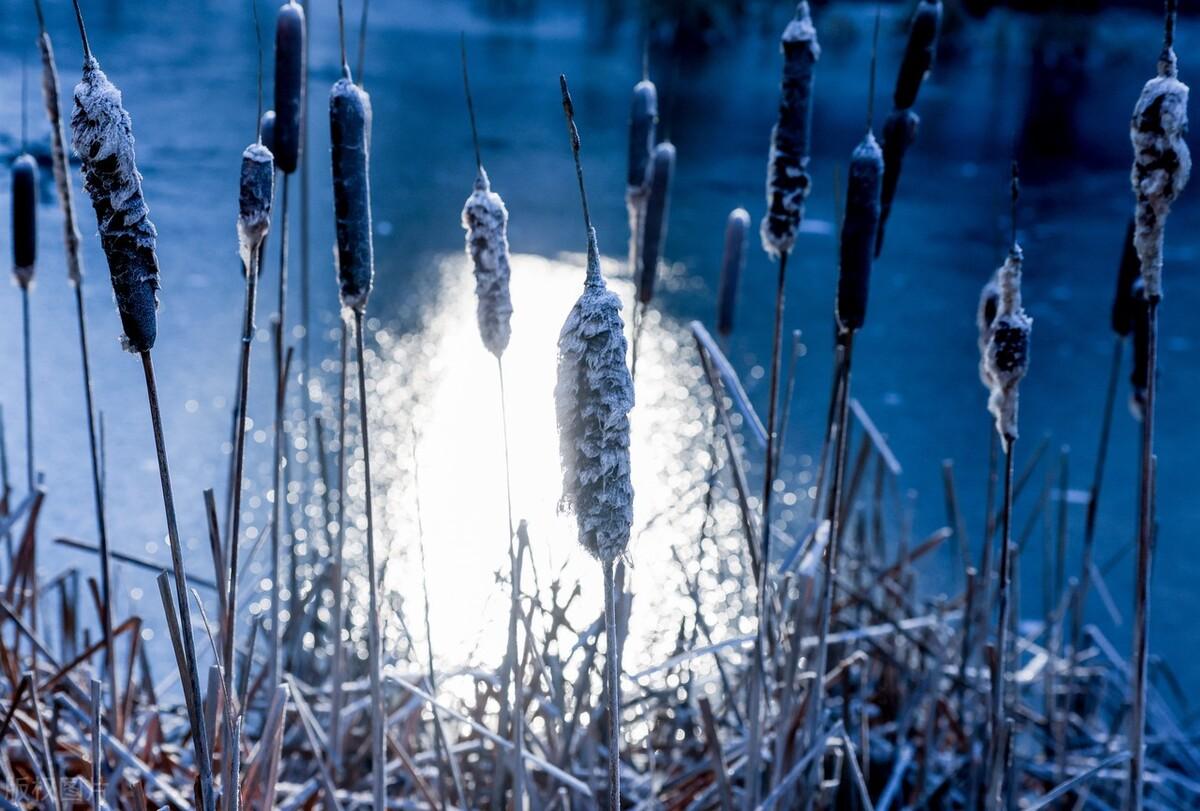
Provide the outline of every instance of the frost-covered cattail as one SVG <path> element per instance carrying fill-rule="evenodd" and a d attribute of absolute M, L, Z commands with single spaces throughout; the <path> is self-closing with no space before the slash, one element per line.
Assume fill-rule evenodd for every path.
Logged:
<path fill-rule="evenodd" d="M 19 286 L 23 289 L 27 288 L 33 280 L 36 262 L 36 219 L 38 171 L 36 160 L 27 153 L 19 156 L 11 166 L 12 241 L 13 271 Z"/>
<path fill-rule="evenodd" d="M 274 145 L 276 118 L 275 112 L 271 110 L 264 112 L 260 120 L 261 144 L 274 153 Z"/>
<path fill-rule="evenodd" d="M 718 293 L 717 332 L 723 337 L 727 337 L 733 329 L 737 291 L 740 278 L 745 267 L 747 251 L 747 235 L 750 224 L 750 215 L 744 208 L 736 208 L 729 214 L 725 231 L 724 244 Z"/>
<path fill-rule="evenodd" d="M 820 49 L 807 2 L 803 0 L 798 4 L 795 16 L 784 31 L 781 40 L 784 62 L 778 118 L 772 133 L 766 189 L 767 210 L 760 227 L 763 249 L 774 258 L 792 250 L 803 217 L 804 203 L 810 191 L 809 161 L 815 65 L 820 55 Z"/>
<path fill-rule="evenodd" d="M 579 163 L 579 139 L 573 120 L 573 110 L 564 77 L 562 81 L 563 100 L 576 161 L 588 238 L 587 269 L 583 293 L 568 315 L 559 336 L 555 398 L 563 480 L 562 507 L 576 514 L 580 544 L 601 561 L 613 561 L 623 553 L 631 536 L 633 491 L 630 476 L 630 411 L 634 404 L 634 390 L 626 358 L 627 349 L 620 297 L 608 290 L 601 272 L 596 234 L 588 213 Z"/>
<path fill-rule="evenodd" d="M 655 146 L 650 166 L 650 183 L 643 228 L 641 272 L 637 279 L 638 300 L 644 305 L 652 301 L 659 262 L 663 254 L 667 231 L 671 187 L 676 159 L 676 150 L 672 143 L 664 142 Z"/>
<path fill-rule="evenodd" d="M 370 113 L 367 93 L 353 82 L 348 71 L 333 85 L 330 96 L 330 113 L 333 189 L 337 243 L 337 265 L 342 305 L 357 311 L 364 310 L 371 291 L 374 276 L 369 173 L 369 145 Z M 277 125 L 276 133 L 277 139 L 280 131 Z"/>
<path fill-rule="evenodd" d="M 302 126 L 305 98 L 306 49 L 305 45 L 306 25 L 304 9 L 293 0 L 288 0 L 278 9 L 275 44 L 274 105 L 275 125 L 270 148 L 274 154 L 277 167 L 287 175 L 296 171 L 302 146 Z"/>
<path fill-rule="evenodd" d="M 910 108 L 915 104 L 920 88 L 929 72 L 936 52 L 943 11 L 941 0 L 920 0 L 911 19 L 908 36 L 893 96 L 894 109 L 887 119 L 883 129 L 883 145 L 885 165 L 882 193 L 882 207 L 876 247 L 876 257 L 881 253 L 886 225 L 898 186 L 904 155 L 916 140 L 921 118 Z"/>
<path fill-rule="evenodd" d="M 1172 45 L 1174 22 L 1173 10 L 1169 10 L 1167 36 L 1158 64 L 1157 75 L 1146 83 L 1134 108 L 1130 131 L 1135 158 L 1130 178 L 1136 198 L 1134 243 L 1139 257 L 1147 298 L 1157 301 L 1162 295 L 1162 255 L 1165 225 L 1171 206 L 1188 181 L 1191 168 L 1190 153 L 1184 137 L 1187 131 L 1187 107 L 1189 88 L 1177 78 L 1177 61 Z"/>
<path fill-rule="evenodd" d="M 82 78 L 75 88 L 73 113 L 71 122 L 74 147 L 81 159 L 85 191 L 91 198 L 97 219 L 100 240 L 106 256 L 118 309 L 124 330 L 123 345 L 133 353 L 148 352 L 155 344 L 157 324 L 156 318 L 159 271 L 156 249 L 157 232 L 149 217 L 149 209 L 142 195 L 141 176 L 137 169 L 131 118 L 122 105 L 121 93 L 108 79 L 90 52 L 85 59 Z"/>
<path fill-rule="evenodd" d="M 473 260 L 477 302 L 477 318 L 481 339 L 488 350 L 499 358 L 507 348 L 511 335 L 511 317 L 513 311 L 510 292 L 510 266 L 507 233 L 508 211 L 500 195 L 492 191 L 486 170 L 479 165 L 473 191 L 464 205 L 461 220 L 466 233 L 466 250 Z"/>
<path fill-rule="evenodd" d="M 873 262 L 876 232 L 879 224 L 881 183 L 883 170 L 883 153 L 870 130 L 852 153 L 848 179 L 846 205 L 840 240 L 840 263 L 836 307 L 840 330 L 853 331 L 860 329 L 865 321 L 871 271 Z"/>
<path fill-rule="evenodd" d="M 986 356 L 987 373 L 991 391 L 987 407 L 995 419 L 996 428 L 1002 439 L 1012 441 L 1018 437 L 1018 424 L 1019 384 L 1027 372 L 1029 357 L 1029 343 L 1032 321 L 1023 310 L 1021 299 L 1021 275 L 1023 256 L 1020 247 L 1014 243 L 1004 263 L 997 272 L 996 281 L 999 292 L 995 317 L 992 321 Z"/>
<path fill-rule="evenodd" d="M 251 254 L 258 249 L 269 230 L 274 189 L 274 162 L 272 152 L 260 142 L 248 146 L 243 153 L 240 173 L 239 194 L 239 212 L 237 224 L 240 252 L 246 268 L 251 267 Z"/>

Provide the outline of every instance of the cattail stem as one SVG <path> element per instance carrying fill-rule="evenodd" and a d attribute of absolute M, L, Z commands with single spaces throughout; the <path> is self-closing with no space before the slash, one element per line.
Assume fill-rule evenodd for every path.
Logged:
<path fill-rule="evenodd" d="M 337 523 L 336 548 L 334 552 L 334 576 L 332 582 L 334 602 L 333 635 L 333 648 L 331 670 L 332 689 L 331 694 L 330 743 L 329 752 L 332 772 L 336 775 L 341 769 L 341 744 L 340 719 L 342 700 L 342 686 L 344 663 L 344 650 L 342 636 L 344 624 L 343 568 L 344 560 L 346 489 L 346 450 L 348 338 L 348 322 L 343 318 L 341 324 L 340 347 L 339 411 L 338 416 Z"/>
<path fill-rule="evenodd" d="M 255 311 L 258 275 L 261 256 L 259 250 L 250 250 L 250 265 L 247 269 L 236 410 L 237 417 L 234 446 L 234 463 L 231 490 L 228 543 L 228 581 L 226 589 L 227 614 L 225 621 L 224 652 L 225 696 L 233 696 L 235 642 L 236 636 L 241 498 L 244 466 L 246 423 L 250 361 L 255 328 Z"/>
<path fill-rule="evenodd" d="M 141 352 L 146 389 L 159 470 L 179 613 L 185 665 L 188 682 L 184 687 L 196 698 L 190 722 L 199 776 L 201 801 L 204 811 L 215 811 L 212 770 L 204 716 L 199 708 L 201 689 L 193 636 L 186 574 L 180 541 L 154 368 L 150 350 Z"/>
<path fill-rule="evenodd" d="M 374 800 L 377 811 L 385 808 L 385 760 L 384 739 L 386 719 L 382 694 L 380 620 L 374 541 L 368 411 L 366 392 L 364 337 L 364 318 L 362 309 L 355 309 L 356 351 L 360 418 L 364 463 L 365 508 L 367 531 L 366 546 L 369 583 L 368 644 L 372 714 L 372 771 Z"/>
<path fill-rule="evenodd" d="M 761 760 L 762 717 L 766 693 L 766 662 L 770 625 L 768 613 L 769 590 L 771 517 L 771 500 L 775 475 L 776 418 L 782 349 L 786 274 L 789 252 L 784 250 L 780 255 L 777 286 L 770 383 L 762 504 L 762 518 L 760 524 L 759 574 L 756 608 L 758 627 L 755 645 L 755 680 L 752 690 L 754 697 L 750 711 L 750 749 L 748 755 L 750 790 L 748 801 L 751 808 L 757 808 L 761 782 L 758 778 Z"/>
<path fill-rule="evenodd" d="M 602 561 L 604 581 L 606 648 L 606 661 L 608 689 L 606 695 L 608 703 L 607 712 L 609 717 L 608 760 L 608 811 L 621 811 L 620 772 L 620 663 L 616 624 L 616 607 L 617 597 L 614 573 L 616 561 Z"/>
<path fill-rule="evenodd" d="M 520 574 L 513 519 L 511 468 L 505 383 L 502 356 L 497 356 L 500 407 L 504 452 L 510 568 L 511 594 L 509 639 L 514 702 L 511 720 L 512 726 L 514 784 L 514 808 L 521 809 L 526 807 L 524 782 L 523 744 L 524 738 L 524 709 L 522 655 L 522 647 L 516 643 L 520 630 Z"/>
<path fill-rule="evenodd" d="M 1142 423 L 1142 439 L 1139 491 L 1139 525 L 1137 555 L 1137 577 L 1135 585 L 1135 610 L 1132 651 L 1133 683 L 1131 715 L 1130 749 L 1132 753 L 1126 807 L 1130 811 L 1142 811 L 1143 802 L 1148 665 L 1151 561 L 1154 541 L 1155 520 L 1154 509 L 1156 461 L 1154 450 L 1154 430 L 1158 345 L 1158 297 L 1151 297 L 1147 303 L 1147 377 L 1145 406 Z"/>
<path fill-rule="evenodd" d="M 1091 569 L 1093 565 L 1095 534 L 1100 496 L 1107 456 L 1125 341 L 1123 335 L 1115 337 L 1097 453 L 1086 513 L 1081 568 L 1072 621 L 1070 645 L 1073 657 L 1077 660 L 1081 645 L 1083 618 L 1085 614 L 1087 593 L 1090 587 Z M 1069 699 L 1067 707 L 1072 706 Z"/>
<path fill-rule="evenodd" d="M 27 485 L 28 490 L 31 494 L 36 488 L 36 467 L 34 447 L 34 386 L 32 378 L 32 347 L 30 301 L 29 285 L 21 285 L 22 313 L 24 379 L 24 390 L 26 425 L 26 451 Z"/>
<path fill-rule="evenodd" d="M 283 172 L 282 183 L 282 199 L 280 219 L 280 227 L 281 231 L 277 309 L 275 317 L 274 351 L 275 355 L 275 370 L 277 376 L 281 374 L 286 334 L 286 311 L 288 280 L 288 243 L 289 239 L 288 228 L 289 174 Z"/>
<path fill-rule="evenodd" d="M 1012 565 L 1011 521 L 1013 501 L 1014 451 L 1015 439 L 1006 436 L 1003 440 L 1005 458 L 1003 500 L 1001 511 L 1002 541 L 999 566 L 997 639 L 992 684 L 990 713 L 991 741 L 991 770 L 986 806 L 989 811 L 999 811 L 1003 802 L 1006 738 L 1005 718 L 1006 704 L 1005 700 L 1008 660 L 1008 639 L 1011 609 L 1010 600 Z"/>
<path fill-rule="evenodd" d="M 280 685 L 283 675 L 282 655 L 283 639 L 281 595 L 281 534 L 282 512 L 286 504 L 286 494 L 284 484 L 284 469 L 286 462 L 284 421 L 284 405 L 286 398 L 286 384 L 290 371 L 293 348 L 289 347 L 285 355 L 276 382 L 272 486 L 271 553 L 271 613 L 272 623 L 270 685 Z"/>
<path fill-rule="evenodd" d="M 817 648 L 815 659 L 815 693 L 809 702 L 807 720 L 807 742 L 809 746 L 818 746 L 818 730 L 822 719 L 828 666 L 828 637 L 833 607 L 834 586 L 837 576 L 839 542 L 842 529 L 842 506 L 848 439 L 850 393 L 854 332 L 848 331 L 841 336 L 841 354 L 840 365 L 842 376 L 836 423 L 836 436 L 830 482 L 829 515 L 830 525 L 821 590 L 818 621 L 819 626 Z"/>

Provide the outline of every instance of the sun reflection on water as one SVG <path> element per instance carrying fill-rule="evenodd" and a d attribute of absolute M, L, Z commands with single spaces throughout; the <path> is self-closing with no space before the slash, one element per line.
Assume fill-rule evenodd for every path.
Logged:
<path fill-rule="evenodd" d="M 477 331 L 472 273 L 466 257 L 454 254 L 439 261 L 439 289 L 420 329 L 403 335 L 383 327 L 374 334 L 379 348 L 368 356 L 379 544 L 388 562 L 384 590 L 403 601 L 407 631 L 423 647 L 419 538 L 424 540 L 433 638 L 441 668 L 498 662 L 505 646 L 508 614 L 506 499 L 499 374 L 496 359 L 484 349 Z M 642 334 L 632 426 L 632 464 L 635 492 L 635 523 L 627 558 L 635 599 L 626 656 L 629 669 L 669 656 L 681 618 L 695 608 L 684 595 L 682 561 L 689 577 L 713 588 L 738 563 L 709 542 L 716 564 L 698 563 L 709 457 L 710 395 L 685 326 L 651 311 Z M 582 584 L 570 617 L 579 630 L 599 616 L 602 602 L 599 567 L 577 544 L 574 517 L 557 513 L 561 484 L 553 397 L 558 332 L 582 287 L 585 261 L 580 254 L 551 258 L 518 254 L 513 257 L 513 337 L 503 360 L 508 409 L 514 521 L 528 520 L 533 566 L 524 579 L 526 591 L 560 579 L 565 593 Z M 741 594 L 723 593 L 707 619 L 715 628 L 734 621 L 741 609 Z M 632 283 L 615 275 L 620 263 L 603 261 L 610 286 L 627 302 L 634 300 Z M 717 525 L 732 527 L 736 521 L 727 503 L 718 502 Z M 360 560 L 348 546 L 347 561 Z"/>

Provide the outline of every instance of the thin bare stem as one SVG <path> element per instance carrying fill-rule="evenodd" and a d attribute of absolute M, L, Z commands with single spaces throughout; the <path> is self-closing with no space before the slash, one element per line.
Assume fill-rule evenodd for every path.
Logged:
<path fill-rule="evenodd" d="M 368 26 L 368 18 L 369 0 L 363 0 L 360 18 L 358 45 L 357 72 L 359 85 L 365 87 L 365 60 L 366 42 Z"/>
<path fill-rule="evenodd" d="M 155 375 L 151 355 L 148 350 L 141 353 L 146 389 L 157 456 L 179 613 L 185 666 L 188 682 L 185 688 L 194 695 L 195 705 L 191 722 L 197 765 L 199 771 L 201 800 L 204 811 L 215 811 L 212 768 L 204 718 L 199 709 L 201 690 L 191 622 L 186 573 L 179 534 Z"/>
<path fill-rule="evenodd" d="M 574 109 L 565 75 L 560 74 L 560 86 L 562 97 L 562 102 L 574 159 L 581 199 L 585 228 L 590 237 L 592 227 L 584 183 L 584 179 L 580 156 L 580 150 L 581 146 L 579 134 L 574 119 Z"/>
<path fill-rule="evenodd" d="M 1144 789 L 1145 735 L 1148 680 L 1150 593 L 1155 518 L 1156 458 L 1154 451 L 1154 434 L 1158 348 L 1158 316 L 1159 298 L 1153 297 L 1147 304 L 1147 372 L 1146 397 L 1142 423 L 1142 441 L 1139 486 L 1139 526 L 1137 552 L 1137 578 L 1135 584 L 1135 611 L 1132 650 L 1132 668 L 1133 674 L 1130 742 L 1131 756 L 1126 807 L 1129 811 L 1142 811 Z"/>
<path fill-rule="evenodd" d="M 344 0 L 338 0 L 338 30 L 339 38 L 340 58 L 343 76 L 349 79 L 351 75 L 347 59 L 346 45 L 345 40 L 344 5 Z"/>
<path fill-rule="evenodd" d="M 384 745 L 386 718 L 382 694 L 380 620 L 376 561 L 375 556 L 368 412 L 366 389 L 364 336 L 364 317 L 361 309 L 355 309 L 355 323 L 360 423 L 364 462 L 365 507 L 367 531 L 366 546 L 369 583 L 368 644 L 372 713 L 372 774 L 375 809 L 385 808 L 386 765 Z"/>
<path fill-rule="evenodd" d="M 1011 609 L 1012 548 L 1011 537 L 1011 526 L 1013 499 L 1014 449 L 1015 439 L 1004 436 L 1003 441 L 1005 459 L 1003 500 L 1001 513 L 1002 535 L 999 567 L 997 640 L 993 673 L 990 710 L 991 744 L 991 771 L 985 807 L 991 811 L 999 811 L 1003 802 L 1006 738 L 1005 714 L 1006 708 L 1005 694 L 1007 683 L 1008 651 L 1008 639 Z"/>
<path fill-rule="evenodd" d="M 30 301 L 29 286 L 25 283 L 21 288 L 24 379 L 24 393 L 26 425 L 26 452 L 27 486 L 29 492 L 34 492 L 36 485 L 36 466 L 34 446 L 34 387 L 32 377 L 32 347 Z"/>
<path fill-rule="evenodd" d="M 77 23 L 81 39 L 85 64 L 92 59 L 92 55 L 83 17 L 80 7 L 79 0 L 72 0 Z"/>
<path fill-rule="evenodd" d="M 608 754 L 608 811 L 621 811 L 620 766 L 620 662 L 616 625 L 616 607 L 617 595 L 614 573 L 615 561 L 603 561 L 604 584 L 607 680 L 609 688 L 606 692 L 608 702 L 607 713 L 609 717 Z"/>
<path fill-rule="evenodd" d="M 466 102 L 469 116 L 477 170 L 482 170 L 482 165 L 475 113 L 469 79 L 465 38 L 465 33 L 460 33 L 460 47 L 463 79 Z"/>
<path fill-rule="evenodd" d="M 505 385 L 502 357 L 497 356 L 500 407 L 504 452 L 510 568 L 511 595 L 509 638 L 513 687 L 512 737 L 514 748 L 514 806 L 520 810 L 526 807 L 524 780 L 523 750 L 524 746 L 524 703 L 521 647 L 518 643 L 520 607 L 520 569 L 518 563 L 519 551 L 515 548 L 512 498 L 511 467 Z"/>
<path fill-rule="evenodd" d="M 250 0 L 257 48 L 257 82 L 256 87 L 257 111 L 255 125 L 257 143 L 261 144 L 261 124 L 263 113 L 263 82 L 264 72 L 263 65 L 264 51 L 263 47 L 260 22 L 257 8 L 258 0 Z"/>
<path fill-rule="evenodd" d="M 343 569 L 344 560 L 346 488 L 346 435 L 347 409 L 348 323 L 343 317 L 339 342 L 340 352 L 337 488 L 338 492 L 336 548 L 334 552 L 334 576 L 332 580 L 334 602 L 333 659 L 331 666 L 332 694 L 331 699 L 330 759 L 333 773 L 337 774 L 341 767 L 341 752 L 340 711 L 342 703 L 342 685 L 344 662 L 344 648 L 342 638 L 344 622 Z"/>
<path fill-rule="evenodd" d="M 271 602 L 271 651 L 270 684 L 277 685 L 281 683 L 283 673 L 282 656 L 282 609 L 280 592 L 282 587 L 280 569 L 282 511 L 286 502 L 284 475 L 286 456 L 284 422 L 284 405 L 286 398 L 286 382 L 290 372 L 293 348 L 288 347 L 280 372 L 276 380 L 272 488 L 271 553 L 271 579 L 272 583 Z"/>

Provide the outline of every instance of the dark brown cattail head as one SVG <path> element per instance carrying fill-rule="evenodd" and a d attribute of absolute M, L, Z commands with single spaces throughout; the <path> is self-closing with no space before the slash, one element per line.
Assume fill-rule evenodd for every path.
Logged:
<path fill-rule="evenodd" d="M 839 326 L 842 331 L 854 331 L 860 329 L 865 322 L 870 280 L 881 208 L 881 188 L 883 169 L 882 151 L 873 134 L 869 131 L 852 154 L 848 178 L 846 206 L 841 232 L 839 273 L 836 310 Z"/>
<path fill-rule="evenodd" d="M 277 16 L 275 47 L 274 106 L 276 118 L 271 148 L 278 168 L 286 174 L 292 174 L 297 168 L 302 147 L 302 125 L 304 112 L 306 55 L 305 41 L 306 27 L 304 9 L 292 0 L 280 6 Z"/>
<path fill-rule="evenodd" d="M 274 188 L 274 161 L 271 151 L 262 144 L 256 143 L 247 147 L 243 153 L 240 172 L 238 229 L 240 249 L 245 266 L 249 269 L 252 252 L 258 249 L 269 230 Z"/>
<path fill-rule="evenodd" d="M 81 159 L 85 191 L 91 198 L 97 219 L 99 234 L 109 268 L 115 297 L 124 330 L 123 344 L 131 352 L 147 352 L 154 346 L 157 330 L 157 292 L 159 288 L 159 270 L 156 252 L 156 230 L 149 218 L 149 210 L 142 195 L 141 176 L 137 169 L 131 118 L 123 106 L 120 92 L 107 78 L 95 59 L 87 56 L 81 81 L 75 88 L 72 130 L 74 146 Z"/>
<path fill-rule="evenodd" d="M 922 83 L 929 71 L 935 55 L 942 14 L 942 0 L 920 0 L 914 12 L 894 93 L 894 105 L 896 109 L 903 110 L 912 107 L 915 102 Z"/>
<path fill-rule="evenodd" d="M 737 291 L 740 278 L 745 267 L 747 238 L 750 222 L 749 212 L 742 208 L 737 208 L 730 213 L 727 220 L 718 294 L 717 329 L 718 334 L 725 337 L 732 333 L 733 328 Z"/>
<path fill-rule="evenodd" d="M 1116 334 L 1123 337 L 1128 336 L 1133 329 L 1137 306 L 1134 288 L 1140 274 L 1140 264 L 1134 242 L 1135 224 L 1131 217 L 1127 228 L 1119 268 L 1111 315 L 1111 326 Z"/>
<path fill-rule="evenodd" d="M 269 110 L 263 113 L 260 122 L 260 136 L 262 145 L 274 153 L 274 147 L 276 116 L 274 110 Z"/>
<path fill-rule="evenodd" d="M 656 88 L 653 82 L 644 79 L 636 84 L 633 90 L 629 129 L 630 134 L 627 173 L 627 189 L 631 194 L 644 193 L 650 181 L 650 165 L 654 144 L 658 113 L 658 101 Z"/>
<path fill-rule="evenodd" d="M 920 122 L 919 116 L 913 110 L 894 110 L 886 119 L 883 130 L 882 145 L 884 164 L 884 172 L 881 193 L 881 215 L 875 249 L 876 259 L 881 254 L 887 222 L 897 190 L 905 153 L 915 142 Z"/>
<path fill-rule="evenodd" d="M 337 243 L 337 265 L 342 305 L 360 312 L 365 309 L 373 284 L 373 244 L 369 173 L 370 109 L 367 94 L 348 77 L 343 77 L 333 85 L 330 96 L 330 116 L 333 189 Z"/>
<path fill-rule="evenodd" d="M 13 269 L 17 282 L 23 289 L 28 287 L 35 273 L 37 239 L 36 239 L 38 167 L 35 159 L 27 153 L 19 156 L 14 162 L 11 169 L 12 184 L 11 188 Z"/>
<path fill-rule="evenodd" d="M 795 242 L 803 215 L 804 203 L 810 191 L 809 162 L 815 65 L 820 55 L 820 49 L 807 2 L 799 2 L 796 14 L 783 33 L 781 43 L 784 59 L 778 117 L 772 132 L 766 189 L 768 210 L 762 221 L 760 231 L 764 250 L 774 258 L 790 251 Z"/>
<path fill-rule="evenodd" d="M 668 222 L 670 193 L 676 157 L 675 146 L 665 141 L 654 148 L 650 169 L 650 189 L 646 206 L 642 245 L 641 271 L 637 281 L 638 298 L 641 303 L 648 304 L 653 298 L 658 266 L 663 254 Z"/>

